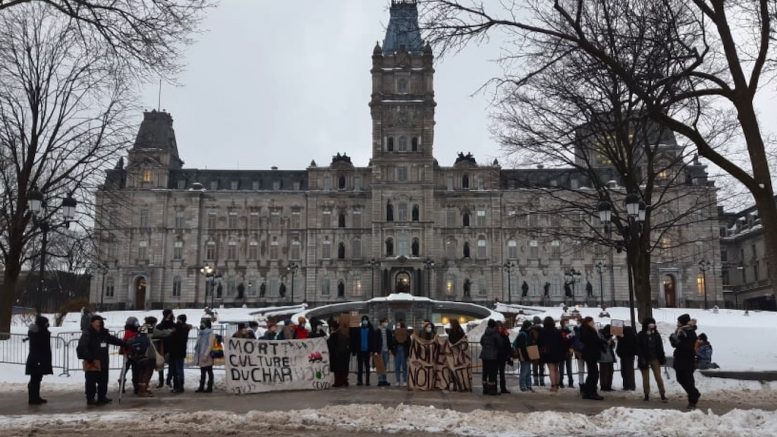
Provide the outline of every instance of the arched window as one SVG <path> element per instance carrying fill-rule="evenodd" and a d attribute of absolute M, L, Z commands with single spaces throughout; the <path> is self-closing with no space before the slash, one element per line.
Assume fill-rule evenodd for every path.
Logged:
<path fill-rule="evenodd" d="M 387 142 L 387 151 L 392 152 L 394 149 L 394 138 L 392 137 L 388 137 Z"/>
<path fill-rule="evenodd" d="M 468 242 L 465 242 L 463 248 L 463 257 L 466 258 L 470 258 L 470 247 Z"/>
<path fill-rule="evenodd" d="M 464 175 L 462 178 L 462 189 L 469 189 L 469 177 L 468 175 Z"/>
<path fill-rule="evenodd" d="M 345 285 L 343 281 L 341 279 L 339 282 L 338 280 L 337 292 L 337 296 L 338 298 L 342 298 L 345 297 Z"/>
<path fill-rule="evenodd" d="M 345 228 L 346 224 L 344 223 L 346 222 L 345 213 L 340 213 L 338 216 L 338 227 L 341 228 Z"/>
<path fill-rule="evenodd" d="M 398 142 L 399 140 L 398 150 L 401 152 L 406 152 L 407 150 L 407 138 L 404 136 L 400 136 Z"/>
<path fill-rule="evenodd" d="M 418 139 L 417 137 L 413 137 L 411 141 L 411 147 L 413 152 L 417 152 L 418 150 Z"/>
<path fill-rule="evenodd" d="M 419 216 L 420 214 L 418 205 L 413 205 L 412 212 L 412 221 L 419 221 Z"/>
<path fill-rule="evenodd" d="M 418 257 L 420 252 L 420 243 L 418 238 L 413 238 L 411 248 L 411 252 L 413 257 Z"/>
<path fill-rule="evenodd" d="M 387 202 L 386 211 L 386 220 L 389 222 L 393 222 L 394 218 L 393 207 L 392 203 L 389 201 Z"/>
<path fill-rule="evenodd" d="M 345 257 L 345 247 L 344 243 L 340 242 L 338 245 L 338 259 L 344 259 Z"/>
<path fill-rule="evenodd" d="M 463 217 L 462 222 L 464 227 L 469 227 L 470 225 L 470 217 L 469 213 L 465 212 L 463 215 Z"/>
<path fill-rule="evenodd" d="M 345 176 L 340 175 L 338 179 L 338 188 L 341 189 L 341 190 L 346 188 L 346 180 Z"/>
<path fill-rule="evenodd" d="M 385 248 L 386 256 L 393 256 L 394 254 L 394 246 L 393 239 L 391 238 L 387 238 L 385 242 Z"/>

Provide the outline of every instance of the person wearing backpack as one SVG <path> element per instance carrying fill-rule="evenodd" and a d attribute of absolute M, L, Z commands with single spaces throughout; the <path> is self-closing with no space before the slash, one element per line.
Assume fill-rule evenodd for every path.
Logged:
<path fill-rule="evenodd" d="M 637 353 L 637 338 L 634 331 L 634 328 L 630 326 L 625 326 L 623 336 L 618 339 L 616 351 L 621 363 L 621 374 L 623 382 L 623 389 L 627 391 L 632 391 L 636 390 L 634 366 L 634 360 Z"/>
<path fill-rule="evenodd" d="M 545 374 L 545 365 L 539 360 L 532 361 L 533 377 L 533 386 L 545 386 L 544 380 Z M 542 319 L 538 316 L 533 316 L 533 325 L 529 332 L 529 346 L 536 346 L 542 329 Z"/>
<path fill-rule="evenodd" d="M 581 393 L 583 392 L 584 380 L 586 375 L 585 368 L 585 361 L 582 354 L 584 346 L 580 338 L 581 325 L 577 324 L 568 334 L 568 337 L 576 363 L 577 368 L 578 384 Z"/>
<path fill-rule="evenodd" d="M 144 325 L 138 329 L 136 328 L 137 333 L 130 338 L 127 349 L 128 353 L 128 362 L 132 362 L 133 374 L 133 384 L 135 396 L 144 397 L 149 397 L 153 396 L 152 392 L 148 389 L 148 384 L 153 374 L 156 363 L 156 353 L 151 344 L 151 341 L 148 336 L 149 330 L 149 325 Z"/>
<path fill-rule="evenodd" d="M 564 383 L 565 369 L 568 380 L 568 388 L 574 388 L 574 383 L 572 367 L 573 356 L 571 343 L 572 339 L 571 333 L 572 331 L 568 324 L 569 320 L 563 317 L 560 321 L 560 329 L 564 351 L 564 356 L 562 361 L 558 363 L 559 373 L 560 378 L 559 383 L 559 387 L 563 389 L 565 387 Z"/>
<path fill-rule="evenodd" d="M 197 340 L 194 349 L 193 360 L 194 364 L 200 368 L 200 376 L 199 387 L 194 391 L 198 393 L 211 393 L 213 388 L 213 368 L 214 360 L 212 354 L 212 346 L 215 340 L 212 328 L 212 322 L 210 318 L 202 318 L 200 324 Z M 207 375 L 207 388 L 204 387 Z"/>
<path fill-rule="evenodd" d="M 525 320 L 522 325 L 520 330 L 516 338 L 513 343 L 513 347 L 518 353 L 518 358 L 520 362 L 519 379 L 519 387 L 521 392 L 529 391 L 533 392 L 531 375 L 532 377 L 532 363 L 528 356 L 527 346 L 529 345 L 530 334 L 529 332 L 532 327 L 532 321 L 528 320 Z"/>
<path fill-rule="evenodd" d="M 120 373 L 119 385 L 122 393 L 126 393 L 126 374 L 131 370 L 131 379 L 134 390 L 134 394 L 137 394 L 138 377 L 139 373 L 131 357 L 132 351 L 128 348 L 120 348 L 119 354 L 125 356 L 125 363 L 122 376 Z M 123 342 L 130 343 L 133 338 L 137 336 L 140 327 L 138 319 L 135 317 L 131 316 L 126 319 L 124 329 Z"/>

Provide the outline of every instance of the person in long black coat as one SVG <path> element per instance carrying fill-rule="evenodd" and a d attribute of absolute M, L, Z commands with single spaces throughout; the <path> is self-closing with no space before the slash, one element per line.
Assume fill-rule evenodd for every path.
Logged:
<path fill-rule="evenodd" d="M 635 357 L 638 353 L 637 338 L 634 331 L 634 327 L 626 326 L 622 337 L 618 340 L 616 352 L 620 360 L 620 365 L 623 384 L 623 389 L 627 391 L 632 391 L 636 390 L 634 366 Z"/>
<path fill-rule="evenodd" d="M 496 322 L 500 340 L 497 365 L 500 388 L 500 393 L 505 394 L 510 394 L 510 392 L 507 388 L 506 375 L 506 365 L 513 366 L 512 353 L 512 345 L 509 338 L 509 332 L 502 322 Z"/>
<path fill-rule="evenodd" d="M 670 337 L 670 343 L 675 348 L 673 364 L 678 382 L 686 392 L 688 397 L 688 404 L 687 409 L 691 410 L 695 409 L 698 401 L 701 396 L 695 385 L 694 373 L 695 369 L 695 346 L 697 338 L 696 332 L 696 324 L 688 314 L 682 314 L 678 319 L 677 330 Z"/>
<path fill-rule="evenodd" d="M 28 333 L 29 347 L 29 352 L 26 363 L 25 373 L 30 376 L 28 387 L 28 403 L 31 405 L 38 405 L 46 403 L 46 399 L 41 398 L 40 393 L 41 382 L 44 375 L 53 374 L 52 363 L 52 357 L 50 341 L 49 321 L 46 317 L 37 316 L 34 324 L 30 325 Z"/>
<path fill-rule="evenodd" d="M 560 375 L 557 364 L 565 358 L 565 351 L 561 331 L 555 326 L 555 322 L 553 318 L 548 316 L 543 321 L 543 327 L 540 331 L 537 344 L 540 351 L 540 359 L 542 363 L 547 365 L 551 382 L 551 391 L 558 391 L 560 384 Z"/>
<path fill-rule="evenodd" d="M 496 323 L 493 319 L 489 319 L 485 331 L 480 340 L 481 348 L 481 352 L 480 357 L 483 363 L 483 372 L 484 376 L 483 389 L 483 394 L 488 395 L 498 395 L 496 381 L 498 370 L 498 365 L 499 351 L 502 341 L 497 328 Z"/>
<path fill-rule="evenodd" d="M 583 344 L 582 356 L 586 364 L 587 375 L 584 386 L 582 391 L 584 399 L 599 400 L 603 400 L 603 397 L 599 396 L 597 392 L 597 388 L 599 380 L 599 372 L 598 363 L 601 356 L 604 343 L 595 327 L 593 318 L 587 316 L 583 321 L 580 331 L 580 340 Z"/>
<path fill-rule="evenodd" d="M 650 371 L 652 370 L 654 377 L 658 386 L 660 397 L 663 402 L 667 402 L 668 400 L 665 394 L 665 389 L 663 379 L 661 375 L 661 366 L 666 365 L 666 358 L 662 339 L 660 333 L 658 332 L 655 319 L 648 317 L 643 322 L 642 329 L 637 335 L 638 354 L 637 365 L 641 372 L 643 383 L 644 400 L 649 402 L 650 396 Z"/>
<path fill-rule="evenodd" d="M 85 380 L 85 394 L 88 405 L 103 405 L 111 402 L 111 399 L 107 398 L 107 389 L 109 373 L 109 356 L 108 345 L 130 347 L 124 341 L 110 334 L 108 330 L 104 328 L 103 319 L 100 315 L 94 315 L 91 319 L 89 329 L 81 334 L 77 348 L 77 358 L 84 360 Z"/>
<path fill-rule="evenodd" d="M 348 387 L 348 378 L 350 359 L 350 340 L 348 334 L 348 326 L 341 327 L 337 321 L 332 320 L 329 322 L 330 334 L 327 342 L 330 358 L 330 370 L 334 375 L 334 387 Z"/>

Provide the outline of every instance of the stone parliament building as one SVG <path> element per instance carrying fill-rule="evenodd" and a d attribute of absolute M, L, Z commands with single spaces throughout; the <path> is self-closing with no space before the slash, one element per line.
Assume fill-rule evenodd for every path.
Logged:
<path fill-rule="evenodd" d="M 502 169 L 498 162 L 482 164 L 469 154 L 459 154 L 452 166 L 441 166 L 433 155 L 435 118 L 434 53 L 418 31 L 417 12 L 414 0 L 392 0 L 390 21 L 382 44 L 376 44 L 372 54 L 372 91 L 369 106 L 372 117 L 372 157 L 366 167 L 355 167 L 347 155 L 338 153 L 326 167 L 312 162 L 304 170 L 208 170 L 185 168 L 176 141 L 170 113 L 147 111 L 128 155 L 106 174 L 104 184 L 96 191 L 96 234 L 99 258 L 107 270 L 92 282 L 91 302 L 102 302 L 106 309 L 140 309 L 213 305 L 238 306 L 264 306 L 306 302 L 313 306 L 403 292 L 444 300 L 468 301 L 491 306 L 495 300 L 538 304 L 582 303 L 597 304 L 601 292 L 607 305 L 628 303 L 625 256 L 532 232 L 534 228 L 577 226 L 569 220 L 538 212 L 543 199 L 536 185 L 565 185 L 572 189 L 586 189 L 584 180 L 566 169 Z M 697 256 L 673 253 L 670 249 L 655 256 L 651 277 L 655 303 L 660 306 L 701 306 L 703 292 L 714 303 L 723 303 L 720 271 L 707 271 L 702 285 Z M 715 188 L 707 180 L 703 165 L 687 165 L 687 188 L 711 200 L 708 220 L 686 226 L 679 238 L 691 243 L 703 240 L 707 259 L 720 259 Z M 699 245 L 690 244 L 675 251 L 699 250 Z"/>

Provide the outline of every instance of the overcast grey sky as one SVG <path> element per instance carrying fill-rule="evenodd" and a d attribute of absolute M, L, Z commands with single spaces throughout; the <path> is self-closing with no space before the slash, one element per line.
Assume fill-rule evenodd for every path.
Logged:
<path fill-rule="evenodd" d="M 313 158 L 320 165 L 326 165 L 335 153 L 344 152 L 353 157 L 356 165 L 365 166 L 370 156 L 371 126 L 368 104 L 371 90 L 371 56 L 376 40 L 382 43 L 389 15 L 388 0 L 336 0 L 253 1 L 223 0 L 209 12 L 195 44 L 186 50 L 186 70 L 179 78 L 180 87 L 163 84 L 161 106 L 173 115 L 180 156 L 187 167 L 230 169 L 268 169 L 275 164 L 281 169 L 305 169 Z M 479 162 L 488 162 L 503 155 L 489 133 L 488 105 L 490 96 L 486 94 L 473 95 L 486 80 L 498 73 L 498 66 L 491 62 L 499 54 L 496 47 L 471 49 L 437 62 L 435 80 L 437 108 L 436 119 L 435 155 L 441 165 L 452 165 L 457 151 L 471 151 Z M 144 88 L 141 105 L 148 110 L 156 107 L 158 84 L 152 84 Z"/>

